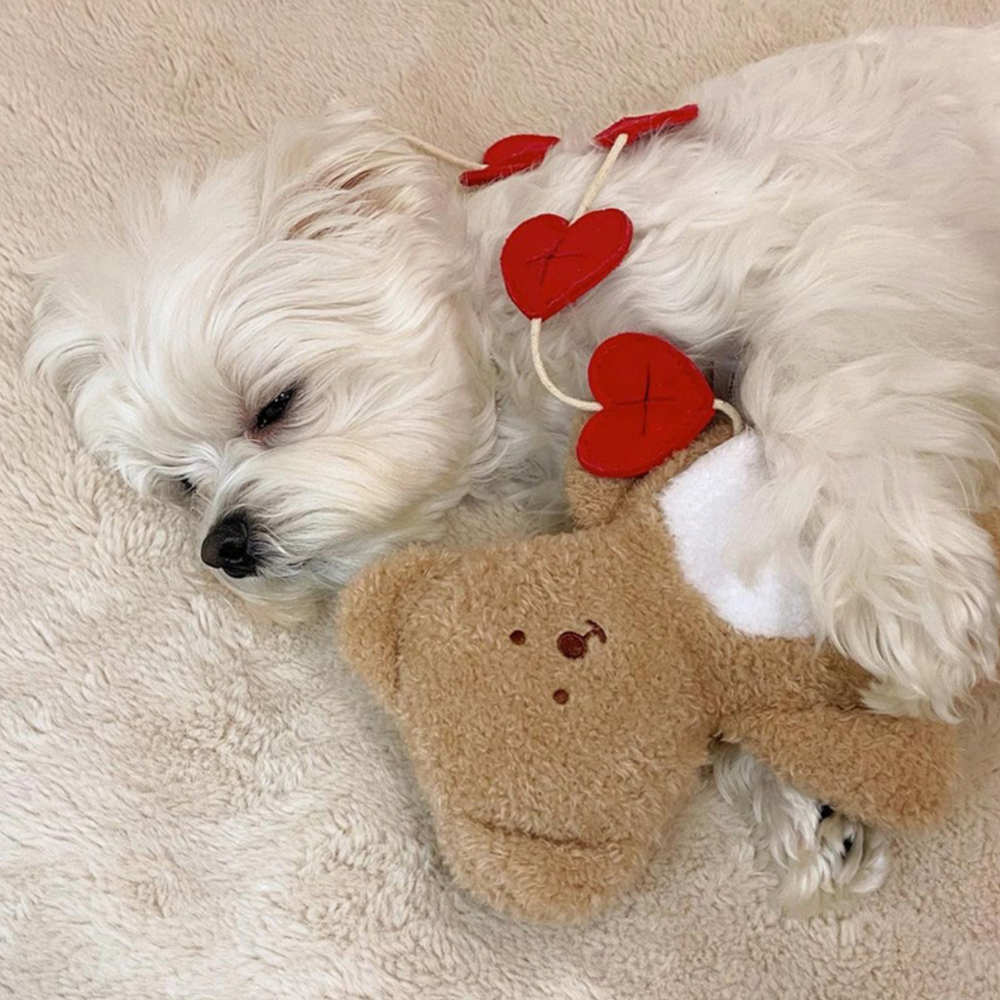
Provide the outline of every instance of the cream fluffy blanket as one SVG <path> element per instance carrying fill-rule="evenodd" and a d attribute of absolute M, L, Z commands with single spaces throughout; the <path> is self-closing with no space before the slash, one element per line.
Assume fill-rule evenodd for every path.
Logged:
<path fill-rule="evenodd" d="M 916 997 L 995 1000 L 1000 993 L 1000 697 L 984 700 L 969 728 L 972 748 L 969 799 L 946 831 L 899 844 L 890 884 L 856 915 L 796 925 L 769 907 L 770 879 L 754 869 L 747 828 L 706 788 L 641 886 L 609 916 L 583 929 L 540 929 L 495 918 L 458 894 L 443 870 L 398 742 L 360 684 L 334 660 L 328 624 L 289 633 L 257 621 L 203 581 L 195 559 L 193 525 L 183 513 L 131 497 L 112 475 L 81 454 L 58 402 L 20 379 L 19 359 L 28 326 L 29 259 L 61 245 L 82 224 L 101 221 L 121 188 L 150 178 L 168 159 L 196 159 L 240 146 L 284 111 L 316 111 L 333 95 L 378 107 L 391 122 L 474 157 L 491 140 L 514 129 L 553 131 L 570 118 L 596 128 L 625 113 L 665 106 L 678 85 L 787 47 L 881 24 L 983 23 L 1000 18 L 1000 7 L 984 0 L 382 0 L 3 0 L 0 20 L 0 587 L 0 995 L 35 1000 L 388 998 L 655 1000 Z"/>

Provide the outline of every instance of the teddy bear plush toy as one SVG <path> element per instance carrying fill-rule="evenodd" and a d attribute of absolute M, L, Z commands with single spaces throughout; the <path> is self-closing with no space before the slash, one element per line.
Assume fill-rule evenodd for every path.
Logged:
<path fill-rule="evenodd" d="M 345 591 L 339 611 L 343 650 L 397 721 L 434 819 L 441 851 L 455 878 L 479 899 L 516 916 L 547 921 L 580 919 L 610 902 L 640 871 L 693 787 L 715 739 L 744 745 L 787 779 L 855 818 L 897 828 L 920 827 L 941 816 L 957 761 L 953 728 L 937 722 L 874 715 L 861 705 L 866 676 L 859 667 L 812 639 L 807 595 L 772 565 L 748 584 L 737 573 L 742 504 L 763 471 L 762 444 L 751 430 L 734 436 L 717 420 L 690 445 L 639 480 L 596 478 L 572 461 L 566 480 L 576 531 L 462 551 L 413 548 L 368 569 Z"/>

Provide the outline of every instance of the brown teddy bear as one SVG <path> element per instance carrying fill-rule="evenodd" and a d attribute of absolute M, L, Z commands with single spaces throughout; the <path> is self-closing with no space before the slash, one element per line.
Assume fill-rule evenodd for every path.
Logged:
<path fill-rule="evenodd" d="M 739 505 L 762 468 L 760 443 L 750 431 L 725 442 L 729 432 L 714 424 L 696 442 L 638 481 L 598 479 L 572 465 L 566 480 L 577 531 L 464 551 L 412 548 L 367 570 L 345 591 L 340 610 L 340 632 L 347 659 L 365 676 L 399 725 L 434 817 L 441 850 L 453 874 L 472 894 L 509 913 L 538 920 L 573 920 L 588 915 L 614 898 L 640 871 L 667 825 L 692 790 L 714 739 L 743 744 L 794 784 L 858 819 L 900 828 L 923 826 L 941 814 L 956 761 L 954 731 L 941 723 L 876 715 L 863 708 L 859 695 L 868 678 L 860 667 L 810 639 L 808 600 L 773 569 L 748 585 L 731 567 L 729 529 L 739 521 Z"/>

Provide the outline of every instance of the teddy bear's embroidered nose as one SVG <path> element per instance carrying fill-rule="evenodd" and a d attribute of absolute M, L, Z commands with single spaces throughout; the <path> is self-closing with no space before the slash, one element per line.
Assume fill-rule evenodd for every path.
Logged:
<path fill-rule="evenodd" d="M 589 619 L 585 622 L 592 627 L 583 635 L 573 631 L 567 631 L 560 634 L 557 640 L 557 646 L 561 654 L 567 658 L 572 659 L 581 658 L 586 655 L 588 648 L 588 641 L 591 636 L 596 636 L 603 645 L 607 640 L 604 630 L 595 622 Z"/>

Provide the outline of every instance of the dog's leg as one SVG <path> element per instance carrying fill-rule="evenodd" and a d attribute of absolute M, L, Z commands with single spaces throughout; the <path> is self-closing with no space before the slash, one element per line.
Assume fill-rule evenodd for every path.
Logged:
<path fill-rule="evenodd" d="M 771 477 L 748 512 L 755 549 L 750 561 L 759 565 L 775 554 L 793 561 L 810 589 L 817 633 L 864 667 L 876 681 L 866 700 L 873 709 L 894 714 L 934 714 L 952 721 L 955 701 L 980 680 L 993 676 L 1000 650 L 1000 583 L 993 544 L 973 514 L 997 502 L 997 443 L 1000 432 L 1000 368 L 986 349 L 952 343 L 937 352 L 920 343 L 871 345 L 855 359 L 853 341 L 839 351 L 810 332 L 800 332 L 799 342 L 784 340 L 751 356 L 742 392 L 745 410 L 761 431 Z"/>
<path fill-rule="evenodd" d="M 823 912 L 845 912 L 881 886 L 889 869 L 890 856 L 887 838 L 880 831 L 853 820 L 791 787 L 749 753 L 730 744 L 720 744 L 714 758 L 715 778 L 721 794 L 751 825 L 757 853 L 778 876 L 778 902 L 790 916 L 807 917 Z"/>

